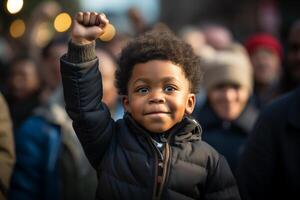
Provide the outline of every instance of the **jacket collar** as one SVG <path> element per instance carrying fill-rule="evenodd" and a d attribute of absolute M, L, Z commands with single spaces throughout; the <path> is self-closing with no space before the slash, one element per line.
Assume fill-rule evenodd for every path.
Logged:
<path fill-rule="evenodd" d="M 185 116 L 182 121 L 174 126 L 168 131 L 161 134 L 167 134 L 170 138 L 171 141 L 178 142 L 185 142 L 189 141 L 198 140 L 201 138 L 202 131 L 201 127 L 197 121 L 193 118 L 190 116 Z M 124 119 L 126 123 L 129 127 L 131 131 L 137 134 L 142 135 L 146 137 L 150 137 L 151 134 L 155 134 L 148 131 L 135 121 L 129 113 L 125 113 L 124 118 Z"/>
<path fill-rule="evenodd" d="M 250 101 L 249 101 L 239 117 L 235 120 L 229 123 L 232 125 L 241 129 L 246 133 L 250 133 L 253 126 L 258 116 L 258 110 L 254 107 Z M 210 105 L 206 102 L 203 107 L 204 107 L 203 110 L 200 110 L 197 118 L 202 126 L 205 128 L 203 129 L 210 127 L 216 127 L 221 126 L 225 122 L 219 118 L 212 109 Z"/>

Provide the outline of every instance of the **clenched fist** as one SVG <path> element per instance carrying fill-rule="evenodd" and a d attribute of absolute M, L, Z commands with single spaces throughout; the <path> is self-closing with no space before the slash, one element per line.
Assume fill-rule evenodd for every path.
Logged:
<path fill-rule="evenodd" d="M 91 43 L 104 33 L 103 27 L 104 28 L 108 23 L 109 25 L 109 21 L 103 13 L 99 14 L 95 12 L 78 12 L 74 20 L 73 19 L 73 24 L 71 34 L 72 42 L 78 44 L 82 44 L 82 45 Z"/>

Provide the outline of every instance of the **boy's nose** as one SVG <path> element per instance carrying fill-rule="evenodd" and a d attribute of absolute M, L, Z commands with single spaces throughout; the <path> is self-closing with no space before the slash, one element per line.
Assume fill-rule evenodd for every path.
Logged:
<path fill-rule="evenodd" d="M 164 103 L 165 101 L 164 94 L 163 96 L 162 92 L 158 92 L 158 91 L 156 92 L 152 92 L 151 96 L 150 94 L 149 102 L 152 103 Z"/>

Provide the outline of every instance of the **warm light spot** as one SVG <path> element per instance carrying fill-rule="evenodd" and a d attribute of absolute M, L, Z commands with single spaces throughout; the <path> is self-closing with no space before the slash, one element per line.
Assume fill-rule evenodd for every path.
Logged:
<path fill-rule="evenodd" d="M 17 38 L 21 37 L 24 33 L 26 28 L 24 21 L 20 19 L 16 19 L 18 20 L 13 21 L 11 25 L 10 26 L 10 30 L 9 28 L 10 34 L 13 38 Z"/>
<path fill-rule="evenodd" d="M 104 30 L 104 32 L 100 37 L 99 36 L 100 40 L 105 41 L 109 41 L 115 36 L 116 30 L 112 24 L 106 24 L 106 25 L 103 30 Z"/>
<path fill-rule="evenodd" d="M 7 11 L 8 9 L 9 13 L 14 14 L 18 12 L 22 9 L 23 5 L 23 0 L 8 0 L 7 3 Z"/>
<path fill-rule="evenodd" d="M 54 26 L 55 30 L 59 32 L 63 32 L 67 31 L 70 27 L 72 22 L 72 20 L 69 14 L 65 13 L 61 13 L 57 16 L 56 17 L 54 21 Z"/>

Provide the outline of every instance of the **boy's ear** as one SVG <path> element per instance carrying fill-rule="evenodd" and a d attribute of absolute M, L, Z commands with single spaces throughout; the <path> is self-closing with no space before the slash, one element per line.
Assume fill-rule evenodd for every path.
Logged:
<path fill-rule="evenodd" d="M 188 98 L 186 104 L 185 113 L 188 114 L 192 114 L 193 111 L 196 103 L 196 98 L 195 94 L 191 93 L 188 95 Z"/>
<path fill-rule="evenodd" d="M 130 112 L 129 99 L 127 95 L 124 95 L 122 98 L 122 102 L 124 109 L 126 112 Z"/>

